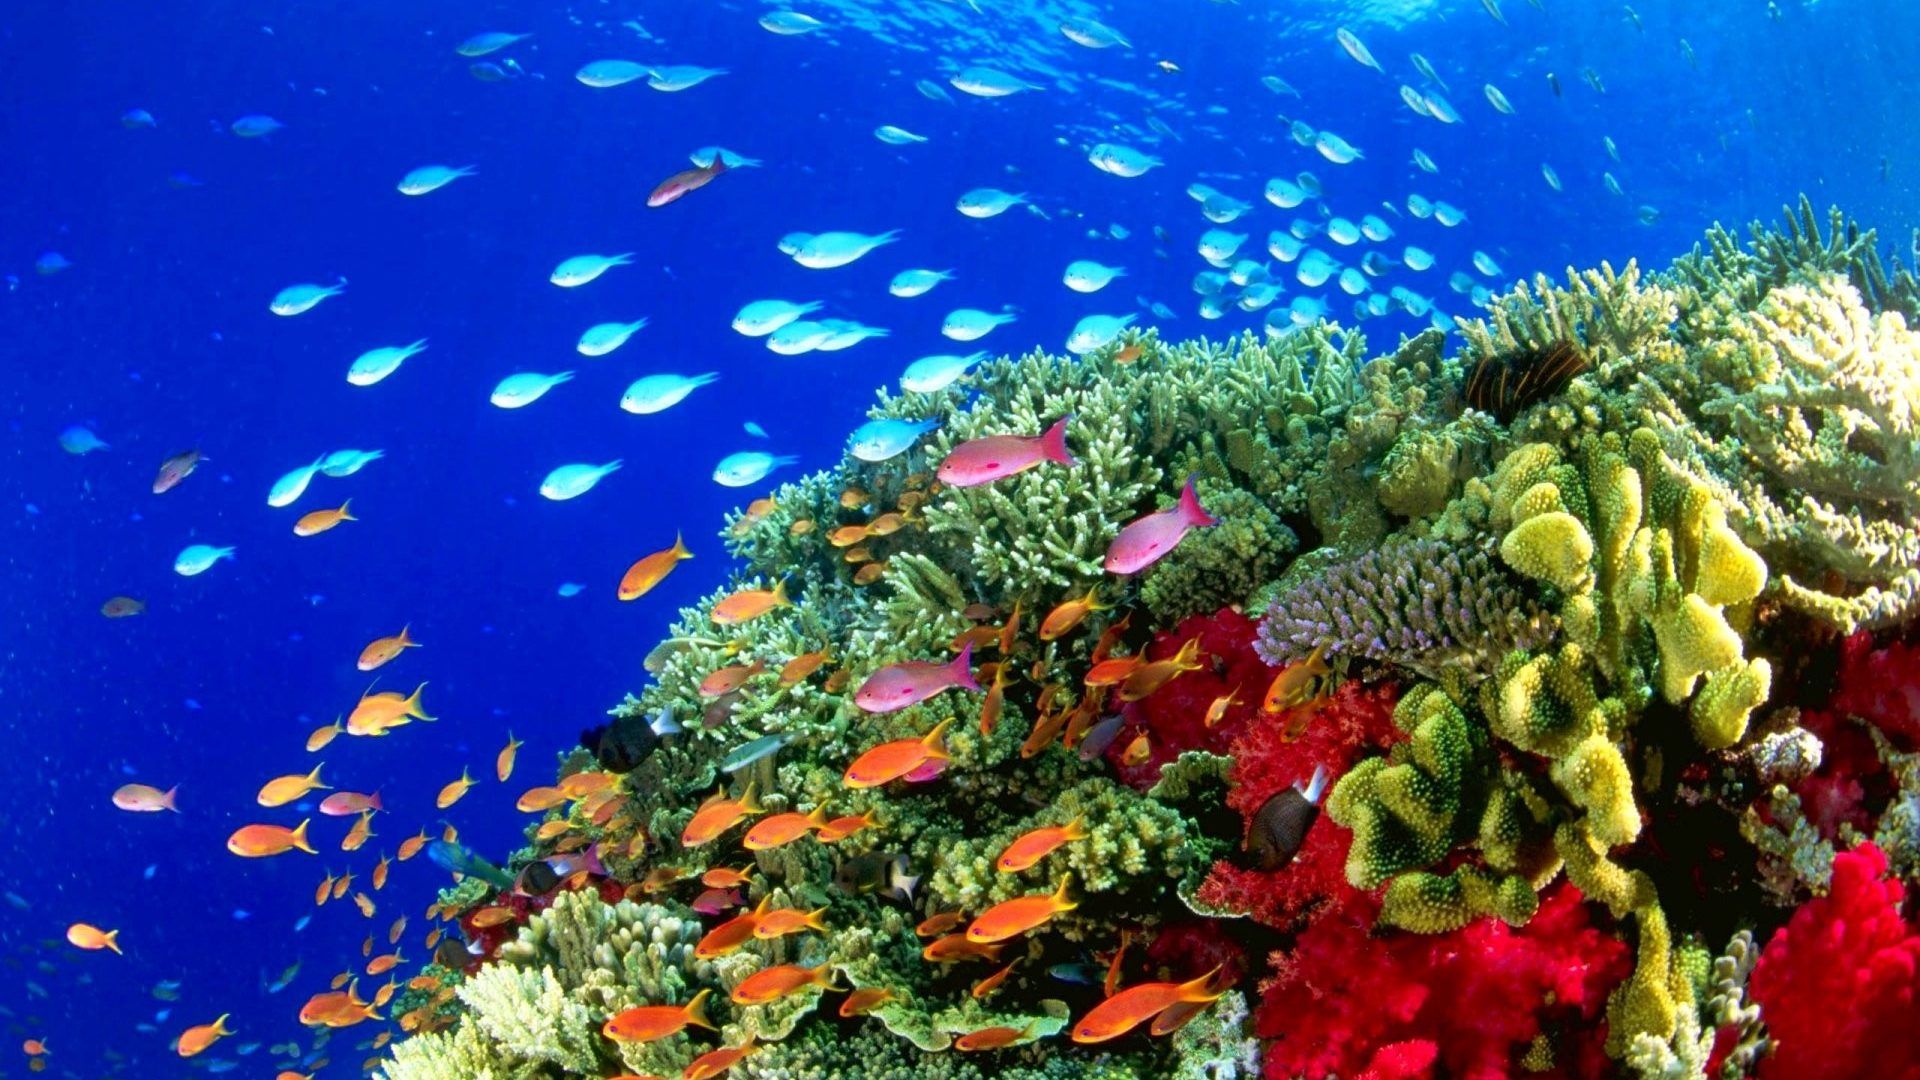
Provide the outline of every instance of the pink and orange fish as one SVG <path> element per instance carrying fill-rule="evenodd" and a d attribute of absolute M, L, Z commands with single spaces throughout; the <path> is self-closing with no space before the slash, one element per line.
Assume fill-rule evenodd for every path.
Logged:
<path fill-rule="evenodd" d="M 906 661 L 886 666 L 867 678 L 855 694 L 855 703 L 864 711 L 872 713 L 894 712 L 925 701 L 948 689 L 957 687 L 978 691 L 982 689 L 970 672 L 972 647 L 970 642 L 952 662 Z"/>
<path fill-rule="evenodd" d="M 1133 574 L 1144 570 L 1173 550 L 1191 529 L 1215 526 L 1219 522 L 1200 505 L 1195 489 L 1195 478 L 1190 475 L 1175 506 L 1144 515 L 1123 527 L 1110 546 L 1103 567 L 1112 574 Z"/>
<path fill-rule="evenodd" d="M 955 447 L 940 464 L 936 473 L 939 480 L 954 487 L 969 487 L 982 485 L 1023 472 L 1047 461 L 1070 467 L 1078 465 L 1065 442 L 1066 426 L 1073 417 L 1068 414 L 1039 436 L 998 435 L 970 440 Z"/>

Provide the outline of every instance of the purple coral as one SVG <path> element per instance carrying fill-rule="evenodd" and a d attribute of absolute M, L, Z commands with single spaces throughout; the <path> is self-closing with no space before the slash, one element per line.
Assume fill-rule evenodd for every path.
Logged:
<path fill-rule="evenodd" d="M 1296 663 L 1324 643 L 1327 656 L 1353 656 L 1395 664 L 1435 677 L 1443 666 L 1462 664 L 1486 672 L 1509 650 L 1539 648 L 1553 636 L 1553 619 L 1482 549 L 1423 539 L 1394 544 L 1339 561 L 1297 579 L 1272 602 L 1259 630 L 1256 650 L 1271 665 Z"/>

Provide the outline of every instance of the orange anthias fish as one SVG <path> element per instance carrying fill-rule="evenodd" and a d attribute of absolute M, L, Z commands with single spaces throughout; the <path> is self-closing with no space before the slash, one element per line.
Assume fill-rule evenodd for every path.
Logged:
<path fill-rule="evenodd" d="M 731 992 L 731 999 L 738 1005 L 760 1005 L 777 1001 L 809 988 L 828 990 L 840 989 L 832 984 L 832 970 L 825 964 L 810 968 L 792 964 L 782 964 L 757 971 L 740 982 Z"/>
<path fill-rule="evenodd" d="M 1126 766 L 1136 767 L 1146 763 L 1151 757 L 1151 743 L 1147 732 L 1143 730 L 1122 750 L 1121 763 Z"/>
<path fill-rule="evenodd" d="M 832 819 L 820 827 L 815 834 L 818 841 L 822 843 L 835 843 L 844 840 L 878 823 L 871 809 L 858 815 L 848 815 Z"/>
<path fill-rule="evenodd" d="M 543 812 L 565 803 L 569 797 L 564 790 L 553 786 L 537 786 L 527 790 L 516 801 L 516 809 L 522 812 L 534 813 Z"/>
<path fill-rule="evenodd" d="M 447 809 L 464 797 L 476 781 L 471 778 L 469 770 L 464 767 L 461 776 L 443 786 L 436 796 L 436 808 Z"/>
<path fill-rule="evenodd" d="M 130 783 L 119 788 L 113 793 L 112 800 L 116 807 L 131 812 L 179 811 L 176 803 L 178 784 L 164 792 L 146 784 Z"/>
<path fill-rule="evenodd" d="M 666 578 L 679 562 L 693 557 L 685 546 L 681 536 L 676 533 L 676 540 L 670 548 L 647 555 L 635 562 L 626 572 L 619 583 L 617 595 L 620 601 L 631 601 L 644 595 Z"/>
<path fill-rule="evenodd" d="M 1102 633 L 1090 654 L 1089 661 L 1091 665 L 1097 666 L 1108 659 L 1114 649 L 1130 626 L 1131 611 L 1116 622 L 1111 623 Z"/>
<path fill-rule="evenodd" d="M 756 823 L 743 839 L 743 847 L 753 851 L 768 850 L 782 846 L 824 826 L 827 822 L 825 804 L 820 804 L 809 814 L 790 812 L 773 815 Z"/>
<path fill-rule="evenodd" d="M 996 991 L 1009 976 L 1018 962 L 1017 958 L 997 971 L 978 982 L 970 991 L 970 995 L 977 1000 L 983 999 Z"/>
<path fill-rule="evenodd" d="M 230 852 L 245 857 L 268 857 L 295 850 L 311 854 L 318 854 L 310 845 L 307 836 L 308 821 L 304 820 L 293 829 L 267 824 L 254 824 L 243 826 L 230 835 L 227 845 Z"/>
<path fill-rule="evenodd" d="M 335 723 L 318 728 L 309 735 L 306 744 L 307 752 L 317 752 L 332 742 L 337 736 L 345 731 L 345 724 L 337 718 Z"/>
<path fill-rule="evenodd" d="M 395 659 L 406 648 L 419 647 L 419 643 L 409 637 L 410 623 L 396 635 L 380 638 L 371 642 L 364 648 L 357 661 L 357 668 L 361 671 L 372 671 Z"/>
<path fill-rule="evenodd" d="M 1006 673 L 1010 663 L 1003 661 L 995 665 L 995 671 L 982 706 L 980 717 L 980 732 L 982 736 L 990 736 L 996 728 L 1000 716 L 1003 710 L 1006 685 Z"/>
<path fill-rule="evenodd" d="M 975 1052 L 992 1050 L 1009 1046 L 1030 1036 L 1033 1029 L 1031 1022 L 1025 1029 L 1017 1029 L 1006 1026 L 994 1026 L 971 1031 L 957 1039 L 953 1044 L 955 1049 L 965 1052 Z"/>
<path fill-rule="evenodd" d="M 179 1037 L 176 1048 L 180 1057 L 192 1057 L 204 1051 L 220 1038 L 235 1033 L 225 1025 L 230 1014 L 221 1014 L 214 1022 L 189 1028 Z"/>
<path fill-rule="evenodd" d="M 124 596 L 114 596 L 103 603 L 99 611 L 105 617 L 111 619 L 125 618 L 142 614 L 146 609 L 146 605 L 138 599 Z"/>
<path fill-rule="evenodd" d="M 1326 677 L 1332 673 L 1324 660 L 1325 645 L 1316 647 L 1306 659 L 1289 666 L 1276 675 L 1263 700 L 1262 709 L 1268 713 L 1275 713 L 1306 704 L 1325 693 Z"/>
<path fill-rule="evenodd" d="M 1145 656 L 1140 654 L 1120 657 L 1108 658 L 1096 663 L 1090 668 L 1083 681 L 1085 686 L 1092 688 L 1108 687 L 1122 684 L 1136 672 L 1145 662 Z"/>
<path fill-rule="evenodd" d="M 767 668 L 764 660 L 756 660 L 750 665 L 734 664 L 718 668 L 704 677 L 698 686 L 698 691 L 704 698 L 718 698 L 737 690 L 749 679 L 763 672 Z"/>
<path fill-rule="evenodd" d="M 392 728 L 410 723 L 413 718 L 430 721 L 436 718 L 424 713 L 420 698 L 426 684 L 422 682 L 411 695 L 403 697 L 397 692 L 381 692 L 363 696 L 347 718 L 347 733 L 357 736 L 383 736 Z"/>
<path fill-rule="evenodd" d="M 1012 899 L 993 906 L 976 918 L 965 933 L 968 941 L 979 944 L 999 942 L 1043 925 L 1056 914 L 1073 910 L 1078 905 L 1066 897 L 1071 876 L 1064 876 L 1053 894 L 1032 894 Z"/>
<path fill-rule="evenodd" d="M 350 498 L 337 508 L 311 511 L 298 519 L 292 529 L 296 536 L 306 537 L 329 531 L 344 522 L 360 520 L 350 514 Z"/>
<path fill-rule="evenodd" d="M 364 846 L 365 842 L 373 836 L 371 825 L 372 809 L 360 813 L 341 843 L 341 851 L 354 851 Z"/>
<path fill-rule="evenodd" d="M 601 1030 L 605 1037 L 616 1042 L 650 1042 L 677 1034 L 691 1024 L 711 1030 L 716 1030 L 705 1014 L 705 1003 L 711 993 L 711 989 L 702 989 L 685 1005 L 662 1005 L 640 1006 L 626 1010 L 607 1020 Z"/>
<path fill-rule="evenodd" d="M 402 841 L 398 848 L 397 857 L 398 861 L 407 861 L 419 852 L 428 840 L 424 828 L 419 833 Z"/>
<path fill-rule="evenodd" d="M 950 717 L 941 721 L 923 737 L 896 740 L 878 745 L 861 754 L 846 770 L 842 781 L 848 788 L 861 789 L 876 787 L 914 772 L 931 762 L 949 760 L 944 741 L 945 731 L 951 723 Z"/>
<path fill-rule="evenodd" d="M 739 887 L 749 884 L 755 872 L 755 868 L 736 869 L 725 867 L 712 867 L 703 872 L 700 877 L 701 883 L 712 888 L 727 889 Z M 661 867 L 649 873 L 650 881 L 655 873 L 672 872 L 673 876 L 668 879 L 669 883 L 685 875 L 685 869 L 673 867 Z"/>
<path fill-rule="evenodd" d="M 647 201 L 648 207 L 660 207 L 678 200 L 687 194 L 704 186 L 728 168 L 721 156 L 716 152 L 713 160 L 706 165 L 680 171 L 660 183 L 650 194 Z"/>
<path fill-rule="evenodd" d="M 496 775 L 498 781 L 504 783 L 510 778 L 515 764 L 518 749 L 523 743 L 513 737 L 512 733 L 508 731 L 508 744 L 498 754 L 496 758 Z"/>
<path fill-rule="evenodd" d="M 268 781 L 259 791 L 256 798 L 259 805 L 267 807 L 279 807 L 295 801 L 315 790 L 331 790 L 320 779 L 321 762 L 308 775 L 291 774 Z"/>
<path fill-rule="evenodd" d="M 915 927 L 915 932 L 918 936 L 928 938 L 937 937 L 957 927 L 964 919 L 964 912 L 957 910 L 939 912 L 929 916 Z"/>
<path fill-rule="evenodd" d="M 152 486 L 152 493 L 159 494 L 171 490 L 189 476 L 203 459 L 202 454 L 195 448 L 170 456 L 162 462 Z"/>
<path fill-rule="evenodd" d="M 694 1059 L 682 1072 L 680 1080 L 708 1080 L 721 1075 L 742 1059 L 756 1051 L 757 1045 L 750 1035 L 747 1041 L 738 1047 L 725 1047 L 708 1052 Z"/>
<path fill-rule="evenodd" d="M 769 940 L 808 930 L 824 933 L 829 931 L 823 920 L 826 906 L 809 911 L 797 908 L 785 908 L 768 911 L 759 918 L 752 931 L 754 939 Z"/>
<path fill-rule="evenodd" d="M 1120 695 L 1123 701 L 1137 701 L 1151 695 L 1180 674 L 1201 669 L 1207 665 L 1199 657 L 1199 642 L 1197 637 L 1186 640 L 1174 657 L 1142 664 L 1121 684 Z"/>
<path fill-rule="evenodd" d="M 110 931 L 103 931 L 87 923 L 74 923 L 66 931 L 67 940 L 76 947 L 85 950 L 94 951 L 106 949 L 121 955 L 122 951 L 117 942 L 118 930 Z"/>
<path fill-rule="evenodd" d="M 1138 984 L 1120 991 L 1093 1008 L 1072 1028 L 1072 1040 L 1078 1043 L 1098 1043 L 1121 1036 L 1176 1004 L 1183 1002 L 1205 1003 L 1215 1000 L 1224 994 L 1226 986 L 1216 990 L 1211 987 L 1217 968 L 1200 977 L 1185 983 L 1157 982 Z"/>
<path fill-rule="evenodd" d="M 1238 697 L 1241 687 L 1237 686 L 1227 694 L 1217 696 L 1210 704 L 1203 718 L 1203 726 L 1210 728 L 1217 725 L 1224 717 L 1227 710 L 1237 703 Z"/>
<path fill-rule="evenodd" d="M 380 1020 L 374 1005 L 358 999 L 355 984 L 350 981 L 346 990 L 313 995 L 299 1010 L 299 1020 L 304 1025 L 314 1027 L 341 1028 L 355 1025 L 366 1020 Z"/>
<path fill-rule="evenodd" d="M 1098 603 L 1098 587 L 1090 587 L 1084 596 L 1063 602 L 1055 607 L 1043 620 L 1037 634 L 1041 641 L 1053 641 L 1072 631 L 1092 612 L 1106 610 L 1108 606 Z"/>
<path fill-rule="evenodd" d="M 922 949 L 923 958 L 934 963 L 952 963 L 965 960 L 982 959 L 995 962 L 1005 946 L 1001 944 L 987 944 L 969 940 L 965 934 L 957 933 L 935 939 Z"/>
<path fill-rule="evenodd" d="M 322 800 L 318 808 L 321 814 L 328 816 L 341 817 L 375 811 L 384 811 L 380 792 L 376 792 L 370 794 L 347 791 L 338 791 Z"/>
<path fill-rule="evenodd" d="M 783 688 L 799 683 L 810 676 L 830 659 L 829 654 L 826 650 L 818 650 L 795 657 L 782 666 L 778 676 L 778 685 Z"/>
<path fill-rule="evenodd" d="M 711 611 L 711 621 L 718 625 L 736 625 L 764 615 L 778 607 L 791 606 L 783 581 L 776 584 L 773 589 L 745 589 L 737 591 L 719 601 Z"/>
<path fill-rule="evenodd" d="M 1012 651 L 1020 630 L 1022 600 L 1017 597 L 1008 618 L 1000 629 L 996 644 L 998 651 L 1004 660 Z"/>
<path fill-rule="evenodd" d="M 869 988 L 854 989 L 841 1004 L 838 1011 L 841 1017 L 850 1018 L 867 1014 L 887 1003 L 898 999 L 898 995 L 889 988 Z"/>
<path fill-rule="evenodd" d="M 1031 867 L 1052 852 L 1067 843 L 1085 839 L 1090 835 L 1083 830 L 1083 817 L 1077 817 L 1066 825 L 1035 828 L 1018 837 L 1005 848 L 996 861 L 996 869 L 1002 872 L 1018 872 Z"/>
<path fill-rule="evenodd" d="M 744 794 L 739 800 L 727 798 L 724 787 L 701 805 L 683 830 L 681 841 L 684 847 L 696 847 L 711 842 L 746 817 L 764 812 L 755 799 L 756 786 L 750 782 Z"/>

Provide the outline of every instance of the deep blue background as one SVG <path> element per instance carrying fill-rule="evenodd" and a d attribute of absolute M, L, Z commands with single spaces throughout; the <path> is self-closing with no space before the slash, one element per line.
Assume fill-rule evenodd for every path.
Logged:
<path fill-rule="evenodd" d="M 745 497 L 708 479 L 719 456 L 746 447 L 801 454 L 804 468 L 828 466 L 875 388 L 923 353 L 964 351 L 936 335 L 946 310 L 1019 304 L 1023 316 L 981 346 L 1057 348 L 1081 314 L 1135 310 L 1136 294 L 1172 305 L 1171 337 L 1258 327 L 1258 313 L 1202 327 L 1189 287 L 1202 220 L 1182 189 L 1197 178 L 1250 201 L 1248 255 L 1295 216 L 1259 199 L 1265 178 L 1313 169 L 1334 212 L 1356 219 L 1415 190 L 1468 210 L 1461 229 L 1389 217 L 1440 260 L 1432 272 L 1394 277 L 1467 314 L 1444 280 L 1482 248 L 1514 275 L 1631 258 L 1664 265 L 1712 222 L 1768 217 L 1803 190 L 1901 238 L 1914 222 L 1920 154 L 1904 105 L 1920 98 L 1912 57 L 1920 20 L 1905 2 L 1701 3 L 1644 0 L 1637 31 L 1617 4 L 1506 1 L 1507 28 L 1470 3 L 1361 10 L 1310 4 L 1115 1 L 1102 15 L 1141 48 L 1088 52 L 1055 34 L 1061 8 L 996 1 L 795 5 L 843 28 L 802 39 L 765 34 L 753 5 L 680 0 L 618 5 L 430 3 L 23 4 L 0 16 L 0 271 L 20 279 L 0 300 L 0 560 L 0 713 L 12 764 L 0 808 L 4 887 L 27 906 L 0 909 L 1 1005 L 14 1038 L 47 1038 L 57 1076 L 111 1072 L 104 1047 L 165 1076 L 182 1068 L 165 1046 L 184 1027 L 230 1011 L 240 1033 L 201 1060 L 300 1035 L 293 1012 L 404 910 L 415 957 L 423 908 L 445 878 L 421 860 L 398 867 L 372 923 L 335 904 L 296 934 L 322 870 L 356 869 L 442 815 L 495 857 L 518 843 L 512 798 L 643 675 L 639 662 L 679 606 L 724 580 L 719 515 Z M 327 749 L 328 780 L 386 796 L 374 843 L 350 858 L 335 849 L 345 821 L 316 824 L 322 855 L 241 862 L 222 847 L 237 824 L 298 819 L 252 804 L 262 780 L 312 766 L 301 741 L 365 690 L 358 649 L 407 622 L 424 644 L 381 674 L 389 689 L 424 680 L 437 723 Z M 726 327 L 739 304 L 763 297 L 811 300 L 894 333 L 837 353 L 782 359 Z M 571 71 L 604 57 L 727 67 L 732 73 L 682 94 L 583 88 Z M 786 231 L 891 229 L 904 238 L 846 270 L 809 272 L 773 250 Z M 1003 100 L 928 101 L 912 84 L 978 61 L 1025 72 L 1049 89 Z M 338 447 L 383 448 L 388 456 L 349 480 L 320 479 L 295 510 L 268 509 L 264 493 L 280 473 Z M 662 210 L 643 205 L 653 185 L 711 143 L 763 159 Z M 672 412 L 637 418 L 615 408 L 626 382 L 652 371 L 723 373 Z M 452 46 L 486 28 L 536 32 L 508 54 L 544 78 L 483 85 Z M 684 530 L 697 557 L 641 603 L 618 604 L 612 588 L 627 564 Z M 1395 92 L 1416 49 L 1435 61 L 1466 123 L 1448 128 L 1405 111 Z M 534 489 L 553 465 L 617 457 L 628 467 L 576 502 L 548 503 Z M 490 386 L 511 371 L 565 369 L 580 377 L 517 413 L 488 405 Z M 363 349 L 421 338 L 431 347 L 377 388 L 349 387 L 345 367 Z M 1049 213 L 971 222 L 951 210 L 960 192 L 984 184 L 1026 192 Z M 1093 171 L 1084 149 L 1104 137 L 1149 148 L 1168 164 L 1134 181 Z M 1344 169 L 1290 143 L 1281 114 L 1338 131 L 1367 155 Z M 637 262 L 576 291 L 545 282 L 562 257 L 627 251 Z M 128 816 L 107 795 L 131 778 L 180 789 L 181 815 Z M 653 324 L 608 358 L 579 358 L 571 344 L 588 324 L 643 316 Z M 348 276 L 348 292 L 293 320 L 266 311 L 278 288 Z M 406 170 L 430 162 L 477 165 L 480 174 L 418 200 L 392 190 Z M 1062 288 L 1060 269 L 1081 256 L 1129 267 L 1129 276 L 1092 298 Z M 57 939 L 74 919 L 121 929 L 127 957 L 75 952 Z M 959 269 L 959 278 L 914 302 L 887 296 L 886 280 L 906 266 Z M 171 573 L 174 553 L 193 541 L 238 545 L 238 558 L 192 580 Z M 350 496 L 361 521 L 314 539 L 290 535 L 295 516 Z M 170 495 L 147 491 L 161 458 L 196 445 L 210 461 Z M 485 782 L 448 815 L 433 813 L 431 796 L 468 764 Z M 1359 31 L 1393 77 L 1355 65 L 1332 41 L 1340 23 Z M 492 783 L 492 759 L 510 729 L 528 741 L 514 784 Z M 89 423 L 112 449 L 76 459 L 54 441 L 68 423 Z M 288 125 L 269 140 L 237 140 L 225 125 L 257 111 Z M 183 979 L 182 1001 L 152 1035 L 152 984 Z M 146 600 L 145 617 L 106 622 L 97 606 L 118 592 Z M 357 1066 L 371 1025 L 335 1041 L 333 1075 Z M 932 136 L 928 145 L 890 148 L 869 134 L 884 122 Z M 884 11 L 907 50 L 845 27 Z M 278 998 L 258 984 L 299 957 L 303 976 Z M 1498 116 L 1480 96 L 1485 81 L 1500 84 L 1518 114 Z M 44 279 L 30 265 L 46 249 L 75 265 Z M 1305 98 L 1274 97 L 1257 79 L 1284 75 Z M 159 128 L 124 131 L 117 117 L 139 106 Z M 1151 107 L 1183 140 L 1141 133 Z M 1370 327 L 1377 352 L 1412 321 Z M 1408 163 L 1415 145 L 1441 163 L 1432 177 Z M 1125 242 L 1087 237 L 1113 221 L 1133 230 Z M 1607 168 L 1627 187 L 1625 200 L 1600 189 Z M 1558 195 L 1540 180 L 1544 161 L 1566 182 Z M 1607 82 L 1603 98 L 1579 77 L 1589 65 Z M 655 41 L 618 25 L 635 10 Z M 176 169 L 205 183 L 175 190 Z M 268 1075 L 264 1050 L 243 1071 Z"/>

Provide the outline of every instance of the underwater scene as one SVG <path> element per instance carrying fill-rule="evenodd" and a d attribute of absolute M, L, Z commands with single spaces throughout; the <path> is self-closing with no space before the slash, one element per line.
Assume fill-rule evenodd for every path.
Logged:
<path fill-rule="evenodd" d="M 1328 1080 L 1509 1077 L 1920 1080 L 1920 135 L 1920 6 L 1889 0 L 453 0 L 138 4 L 16 3 L 0 14 L 6 160 L 0 212 L 0 527 L 6 567 L 0 693 L 12 795 L 0 805 L 0 1076 L 430 1080 Z"/>

